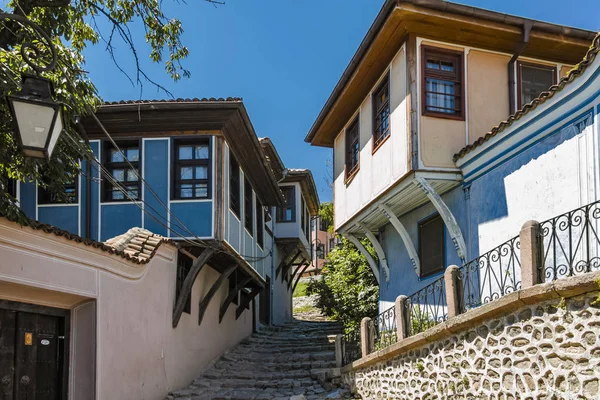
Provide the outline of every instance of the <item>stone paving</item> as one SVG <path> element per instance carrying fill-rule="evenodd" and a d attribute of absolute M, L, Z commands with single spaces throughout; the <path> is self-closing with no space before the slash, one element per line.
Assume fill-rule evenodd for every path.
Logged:
<path fill-rule="evenodd" d="M 275 400 L 304 399 L 308 400 L 327 399 L 341 399 L 348 392 L 337 388 L 329 381 L 331 368 L 335 368 L 335 358 L 333 336 L 341 332 L 341 325 L 334 322 L 294 320 L 282 327 L 269 327 L 263 328 L 225 354 L 209 369 L 199 377 L 187 388 L 170 394 L 167 400 Z"/>

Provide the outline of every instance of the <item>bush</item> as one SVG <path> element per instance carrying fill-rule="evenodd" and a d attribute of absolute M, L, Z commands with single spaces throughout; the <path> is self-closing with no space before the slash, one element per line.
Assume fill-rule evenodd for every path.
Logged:
<path fill-rule="evenodd" d="M 317 295 L 316 305 L 326 317 L 343 322 L 346 332 L 360 326 L 360 321 L 365 317 L 376 318 L 378 311 L 378 300 L 379 294 L 377 282 L 366 259 L 354 245 L 346 239 L 342 239 L 341 245 L 329 253 L 321 273 L 323 279 L 312 279 L 309 283 L 306 291 L 307 295 Z M 373 255 L 374 252 L 370 244 L 366 240 L 363 244 Z"/>

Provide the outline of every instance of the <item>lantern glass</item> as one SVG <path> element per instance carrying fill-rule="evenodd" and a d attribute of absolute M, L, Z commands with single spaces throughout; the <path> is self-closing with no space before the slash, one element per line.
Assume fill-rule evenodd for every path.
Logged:
<path fill-rule="evenodd" d="M 17 128 L 17 134 L 22 150 L 26 156 L 40 158 L 50 158 L 63 127 L 60 105 L 52 100 L 52 88 L 49 81 L 38 77 L 24 76 L 22 90 L 9 97 L 9 102 L 13 118 L 16 122 Z"/>

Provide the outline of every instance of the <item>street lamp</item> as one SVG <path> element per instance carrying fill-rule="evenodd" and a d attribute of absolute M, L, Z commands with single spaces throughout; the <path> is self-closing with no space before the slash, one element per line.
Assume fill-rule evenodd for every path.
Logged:
<path fill-rule="evenodd" d="M 26 40 L 21 44 L 20 53 L 24 61 L 38 76 L 22 75 L 22 87 L 20 91 L 8 97 L 8 101 L 11 114 L 16 124 L 17 137 L 21 148 L 26 156 L 38 158 L 50 158 L 64 125 L 60 105 L 53 100 L 53 89 L 49 80 L 39 77 L 41 73 L 53 70 L 57 63 L 57 53 L 51 39 L 42 28 L 23 15 L 0 13 L 0 20 L 8 19 L 19 23 L 37 34 L 35 40 L 30 41 Z M 42 63 L 43 56 L 49 54 L 50 60 Z M 42 53 L 39 49 L 39 45 L 46 47 L 48 51 Z M 26 29 L 22 33 L 29 33 L 30 31 Z"/>
<path fill-rule="evenodd" d="M 19 143 L 25 155 L 29 157 L 50 159 L 51 156 L 64 125 L 62 119 L 61 106 L 53 100 L 53 92 L 51 82 L 43 78 L 27 75 L 23 75 L 22 87 L 20 91 L 8 97 L 11 114 L 17 125 L 17 135 Z"/>

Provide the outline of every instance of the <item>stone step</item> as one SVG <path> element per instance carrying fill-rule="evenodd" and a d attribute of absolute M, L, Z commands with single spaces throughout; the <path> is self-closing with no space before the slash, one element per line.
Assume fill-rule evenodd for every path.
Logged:
<path fill-rule="evenodd" d="M 279 353 L 312 352 L 335 351 L 335 343 L 323 343 L 321 344 L 289 345 L 288 346 L 278 345 L 262 345 L 258 344 L 246 345 L 239 345 L 236 349 L 236 353 L 244 353 L 248 351 L 270 353 L 272 354 Z"/>
<path fill-rule="evenodd" d="M 215 363 L 215 368 L 220 370 L 227 369 L 231 371 L 247 370 L 266 371 L 284 371 L 307 370 L 322 368 L 335 368 L 336 364 L 334 359 L 330 360 L 316 361 L 305 361 L 297 362 L 299 361 L 279 362 L 266 362 L 258 363 L 254 362 L 226 361 L 221 360 Z"/>
<path fill-rule="evenodd" d="M 225 361 L 242 361 L 259 363 L 260 362 L 284 362 L 289 361 L 290 357 L 289 353 L 276 353 L 272 354 L 268 353 L 250 352 L 239 354 L 231 352 L 222 356 L 221 359 Z M 294 354 L 294 361 L 321 361 L 335 359 L 335 353 L 332 351 L 324 351 L 326 352 L 302 353 Z"/>

